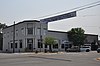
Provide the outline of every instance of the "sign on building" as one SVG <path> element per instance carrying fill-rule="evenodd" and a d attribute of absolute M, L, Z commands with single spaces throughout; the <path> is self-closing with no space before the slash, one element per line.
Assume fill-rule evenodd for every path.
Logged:
<path fill-rule="evenodd" d="M 76 11 L 75 11 L 68 13 L 56 16 L 47 18 L 41 19 L 40 22 L 45 22 L 46 23 L 59 20 L 65 19 L 73 17 L 77 16 L 76 15 Z"/>

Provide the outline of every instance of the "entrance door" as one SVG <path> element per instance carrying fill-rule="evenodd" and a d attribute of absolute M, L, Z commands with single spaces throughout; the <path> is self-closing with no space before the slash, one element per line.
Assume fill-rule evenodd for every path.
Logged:
<path fill-rule="evenodd" d="M 32 44 L 28 44 L 29 51 L 30 50 L 32 50 Z"/>
<path fill-rule="evenodd" d="M 33 40 L 34 39 L 31 38 L 27 39 L 27 47 L 29 51 L 32 51 L 33 49 Z"/>

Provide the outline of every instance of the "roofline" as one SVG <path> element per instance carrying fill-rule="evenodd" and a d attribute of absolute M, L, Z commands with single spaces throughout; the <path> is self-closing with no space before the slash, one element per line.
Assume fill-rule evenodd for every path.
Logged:
<path fill-rule="evenodd" d="M 19 22 L 15 24 L 16 25 L 27 22 L 41 22 L 37 20 L 25 20 L 21 22 Z M 10 25 L 11 26 L 8 26 L 5 28 L 4 29 L 14 26 L 15 25 Z"/>
<path fill-rule="evenodd" d="M 59 31 L 49 30 L 47 31 L 49 32 L 53 32 L 64 33 L 69 33 L 67 32 Z M 86 35 L 95 36 L 99 36 L 98 35 L 92 34 L 83 34 Z"/>
<path fill-rule="evenodd" d="M 93 36 L 99 36 L 95 34 L 84 34 L 86 35 L 90 36 L 88 35 Z"/>
<path fill-rule="evenodd" d="M 68 33 L 66 32 L 60 31 L 48 30 L 48 32 L 53 32 L 64 33 Z"/>

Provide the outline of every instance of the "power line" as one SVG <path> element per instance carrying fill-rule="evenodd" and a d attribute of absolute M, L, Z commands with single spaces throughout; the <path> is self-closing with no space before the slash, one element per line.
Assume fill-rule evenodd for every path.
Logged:
<path fill-rule="evenodd" d="M 81 15 L 76 17 L 89 17 L 87 16 L 92 17 L 100 17 L 100 15 Z"/>
<path fill-rule="evenodd" d="M 100 26 L 78 26 L 81 27 L 91 27 L 100 28 Z M 69 26 L 74 26 L 72 25 L 66 25 Z"/>
<path fill-rule="evenodd" d="M 89 8 L 100 5 L 100 2 L 99 4 L 93 5 L 86 7 L 76 10 L 77 11 L 83 10 Z"/>
<path fill-rule="evenodd" d="M 40 17 L 37 18 L 41 18 L 51 16 L 53 15 L 62 13 L 73 10 L 76 11 L 78 11 L 82 10 L 96 6 L 100 5 L 100 3 L 100 1 L 99 1 L 95 2 L 81 6 L 77 7 L 67 10 L 55 13 L 44 16 Z M 99 3 L 98 5 L 97 3 L 98 3 Z M 96 5 L 93 5 L 94 4 Z M 89 7 L 89 5 L 90 5 L 90 6 Z M 88 7 L 85 7 L 86 6 Z M 75 9 L 76 9 L 77 10 L 75 10 Z"/>

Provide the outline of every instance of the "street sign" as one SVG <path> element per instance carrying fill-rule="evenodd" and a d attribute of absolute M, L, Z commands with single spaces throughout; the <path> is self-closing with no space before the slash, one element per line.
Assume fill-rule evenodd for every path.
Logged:
<path fill-rule="evenodd" d="M 73 17 L 77 16 L 76 15 L 76 11 L 75 11 L 68 13 L 56 16 L 47 18 L 41 19 L 40 22 L 45 22 L 46 23 L 59 20 L 65 19 Z"/>

